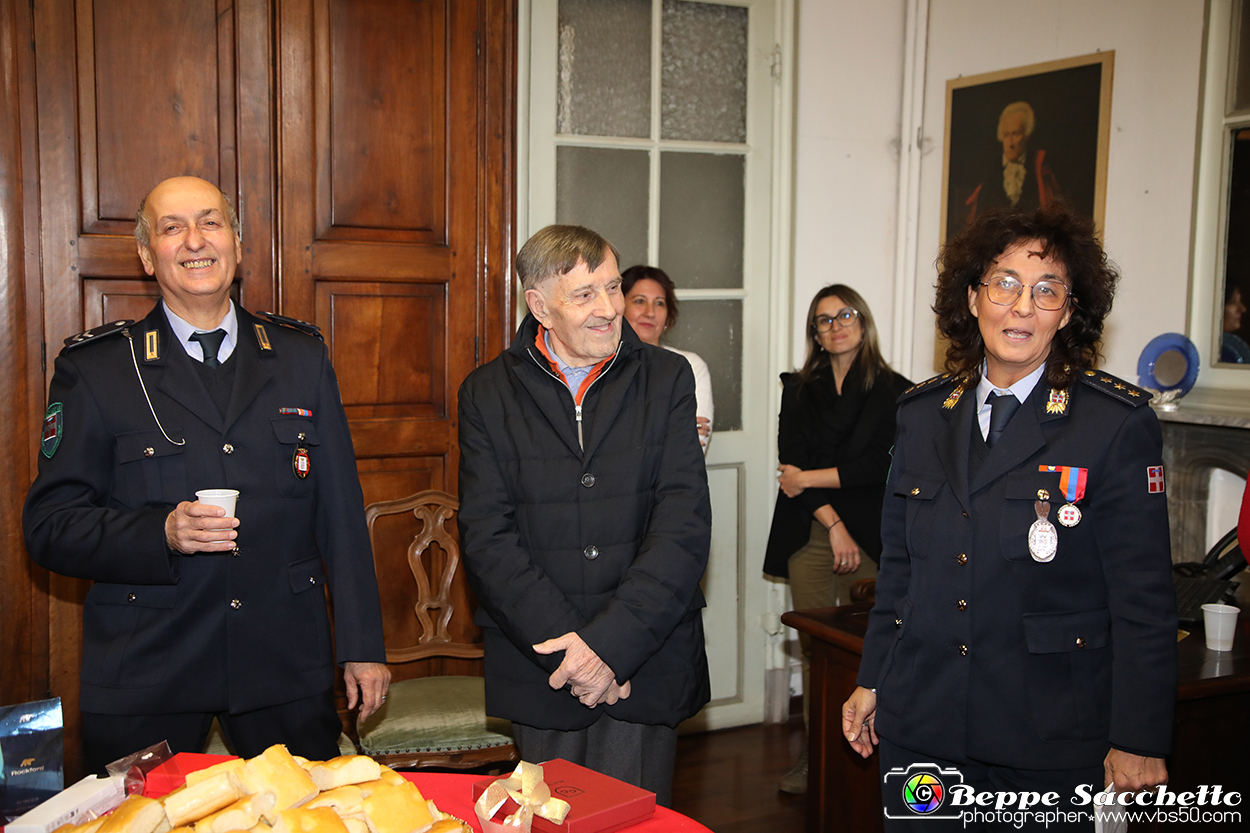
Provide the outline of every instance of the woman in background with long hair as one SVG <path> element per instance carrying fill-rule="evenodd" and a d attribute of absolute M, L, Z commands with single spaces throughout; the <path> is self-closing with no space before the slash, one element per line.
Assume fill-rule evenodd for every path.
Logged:
<path fill-rule="evenodd" d="M 807 319 L 807 358 L 799 372 L 782 374 L 783 391 L 778 438 L 780 485 L 764 563 L 765 574 L 789 579 L 794 609 L 822 608 L 849 603 L 849 586 L 856 580 L 874 577 L 881 548 L 880 527 L 883 491 L 890 465 L 890 451 L 895 435 L 895 400 L 910 383 L 892 370 L 882 357 L 875 322 L 863 296 L 848 286 L 836 284 L 822 288 L 811 301 Z M 796 767 L 780 780 L 779 790 L 803 794 L 807 785 L 807 752 L 805 748 Z M 799 634 L 803 660 L 803 698 L 805 723 L 807 718 L 810 677 L 810 638 Z"/>

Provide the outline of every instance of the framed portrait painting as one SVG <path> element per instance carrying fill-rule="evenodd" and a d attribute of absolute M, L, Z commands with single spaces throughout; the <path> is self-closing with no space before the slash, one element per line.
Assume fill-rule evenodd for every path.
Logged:
<path fill-rule="evenodd" d="M 1114 51 L 1099 53 L 947 81 L 941 238 L 944 242 L 978 214 L 994 208 L 1012 206 L 1028 210 L 1060 200 L 1078 212 L 1093 217 L 1100 236 L 1103 229 Z"/>

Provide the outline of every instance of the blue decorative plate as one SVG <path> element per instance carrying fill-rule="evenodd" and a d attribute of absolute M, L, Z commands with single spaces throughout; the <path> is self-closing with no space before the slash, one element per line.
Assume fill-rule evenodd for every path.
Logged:
<path fill-rule="evenodd" d="M 1139 357 L 1137 368 L 1139 385 L 1160 391 L 1177 390 L 1180 397 L 1186 395 L 1195 384 L 1200 365 L 1200 357 L 1195 345 L 1184 335 L 1177 333 L 1165 333 L 1154 338 L 1145 347 Z M 1162 355 L 1171 350 L 1177 351 L 1184 357 L 1186 365 L 1184 374 L 1179 382 L 1169 385 L 1162 384 L 1155 376 L 1156 365 Z"/>

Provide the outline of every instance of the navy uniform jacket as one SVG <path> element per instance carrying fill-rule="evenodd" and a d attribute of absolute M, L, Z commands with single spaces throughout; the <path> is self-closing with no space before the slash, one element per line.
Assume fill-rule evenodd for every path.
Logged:
<path fill-rule="evenodd" d="M 1084 371 L 1068 390 L 1067 402 L 1054 402 L 1044 377 L 1015 415 L 973 479 L 968 476 L 976 406 L 973 386 L 953 403 L 954 380 L 940 377 L 917 386 L 900 398 L 897 439 L 883 515 L 884 548 L 858 683 L 878 690 L 876 728 L 881 735 L 906 748 L 957 762 L 969 759 L 1026 770 L 1071 769 L 1100 765 L 1110 747 L 1158 758 L 1169 752 L 1176 690 L 1176 618 L 1165 494 L 1149 491 L 1147 467 L 1161 466 L 1161 433 L 1145 392 L 1105 374 Z M 1077 504 L 1084 516 L 1073 529 L 1058 524 L 1058 509 L 1064 504 L 1059 473 L 1039 472 L 1039 466 L 1074 466 L 1088 469 L 1086 496 Z M 1047 490 L 1059 546 L 1053 560 L 1042 564 L 1032 559 L 1027 540 L 1040 490 Z"/>
<path fill-rule="evenodd" d="M 83 607 L 82 710 L 108 714 L 247 711 L 313 696 L 333 685 L 333 658 L 324 584 L 333 588 L 338 661 L 385 661 L 377 587 L 350 434 L 326 347 L 308 334 L 263 321 L 238 308 L 235 383 L 227 415 L 223 420 L 185 349 L 175 342 L 160 302 L 144 320 L 128 329 L 154 411 L 174 444 L 163 436 L 139 386 L 128 340 L 118 332 L 63 350 L 57 360 L 48 403 L 61 406 L 63 437 L 51 457 L 41 453 L 38 476 L 27 497 L 23 518 L 27 549 L 38 564 L 57 573 L 94 580 Z M 171 509 L 203 488 L 237 488 L 238 554 L 181 555 L 167 549 L 163 524 Z M 307 479 L 297 479 L 291 464 L 297 445 L 307 449 L 311 466 Z M 158 358 L 148 358 L 149 331 L 158 342 Z M 282 412 L 301 408 L 311 415 Z"/>

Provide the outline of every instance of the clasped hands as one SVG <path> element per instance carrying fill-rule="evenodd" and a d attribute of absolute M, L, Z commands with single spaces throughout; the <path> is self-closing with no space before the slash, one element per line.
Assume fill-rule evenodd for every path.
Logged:
<path fill-rule="evenodd" d="M 629 696 L 631 687 L 629 681 L 618 685 L 613 671 L 584 641 L 575 631 L 532 646 L 537 654 L 547 655 L 564 650 L 565 655 L 559 667 L 549 676 L 549 685 L 557 691 L 569 683 L 571 693 L 584 705 L 593 708 L 602 702 L 611 705 Z"/>

